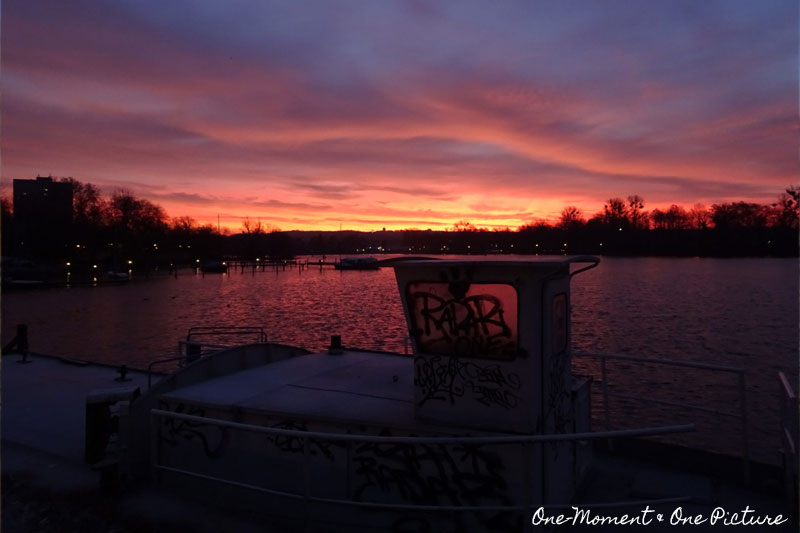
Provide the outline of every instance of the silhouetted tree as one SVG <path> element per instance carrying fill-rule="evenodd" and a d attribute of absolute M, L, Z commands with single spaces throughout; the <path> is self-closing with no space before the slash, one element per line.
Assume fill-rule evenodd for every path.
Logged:
<path fill-rule="evenodd" d="M 760 228 L 766 225 L 767 217 L 762 205 L 754 203 L 740 202 L 734 203 L 716 204 L 712 205 L 711 212 L 711 217 L 716 228 L 720 230 L 735 228 Z"/>
<path fill-rule="evenodd" d="M 704 205 L 699 203 L 694 205 L 688 213 L 690 226 L 694 229 L 701 230 L 707 229 L 710 225 L 712 221 L 711 219 L 711 215 Z"/>
<path fill-rule="evenodd" d="M 265 231 L 260 220 L 253 222 L 249 217 L 245 217 L 242 223 L 242 233 L 246 235 L 259 235 L 265 233 Z"/>
<path fill-rule="evenodd" d="M 653 223 L 653 226 L 657 229 L 671 230 L 686 229 L 690 228 L 690 221 L 689 216 L 685 209 L 677 205 L 673 204 L 667 211 L 662 211 L 655 209 L 651 212 L 650 217 Z"/>
<path fill-rule="evenodd" d="M 4 197 L 0 199 L 0 208 L 2 215 L 2 221 L 10 220 L 13 215 L 13 206 L 11 201 Z"/>
<path fill-rule="evenodd" d="M 566 230 L 573 230 L 582 227 L 586 222 L 580 209 L 574 206 L 567 206 L 562 210 L 557 227 Z"/>
<path fill-rule="evenodd" d="M 629 223 L 628 213 L 629 215 L 628 207 L 622 198 L 615 197 L 608 200 L 604 206 L 603 219 L 606 224 L 618 227 L 627 227 Z"/>
<path fill-rule="evenodd" d="M 4 197 L 0 199 L 0 211 L 1 215 L 0 222 L 0 230 L 2 233 L 0 237 L 2 244 L 2 255 L 12 255 L 14 248 L 13 211 L 12 202 L 8 199 Z"/>
<path fill-rule="evenodd" d="M 644 199 L 637 195 L 631 195 L 627 197 L 628 204 L 627 209 L 628 219 L 632 228 L 639 229 L 647 229 L 649 226 L 649 219 L 647 214 L 644 210 Z"/>
<path fill-rule="evenodd" d="M 60 181 L 71 184 L 73 193 L 73 221 L 77 226 L 86 228 L 91 227 L 96 228 L 104 224 L 104 217 L 106 213 L 107 206 L 98 188 L 94 185 L 90 183 L 83 183 L 71 177 L 67 177 L 60 180 Z"/>
<path fill-rule="evenodd" d="M 454 224 L 453 230 L 457 232 L 475 232 L 479 231 L 477 227 L 465 220 L 461 220 Z"/>
<path fill-rule="evenodd" d="M 800 219 L 799 203 L 800 199 L 800 189 L 794 186 L 787 189 L 785 193 L 781 193 L 776 203 L 772 204 L 773 209 L 772 218 L 772 225 L 779 228 L 798 229 L 798 219 Z"/>

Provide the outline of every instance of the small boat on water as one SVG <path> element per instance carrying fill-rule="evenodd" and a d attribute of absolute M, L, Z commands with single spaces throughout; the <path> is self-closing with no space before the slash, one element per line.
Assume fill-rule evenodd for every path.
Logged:
<path fill-rule="evenodd" d="M 351 257 L 349 258 L 343 258 L 338 262 L 333 265 L 336 270 L 376 270 L 380 267 L 377 259 L 373 257 Z"/>
<path fill-rule="evenodd" d="M 106 276 L 107 280 L 112 281 L 130 281 L 130 273 L 126 271 L 118 270 L 110 270 L 106 272 Z"/>
<path fill-rule="evenodd" d="M 226 261 L 216 260 L 209 260 L 203 262 L 200 268 L 203 273 L 227 273 L 228 269 Z"/>

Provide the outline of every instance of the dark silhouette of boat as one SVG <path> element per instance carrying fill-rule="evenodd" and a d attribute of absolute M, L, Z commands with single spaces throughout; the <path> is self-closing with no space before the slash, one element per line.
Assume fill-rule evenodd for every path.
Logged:
<path fill-rule="evenodd" d="M 226 261 L 214 260 L 209 260 L 201 263 L 201 271 L 204 273 L 227 273 L 228 268 Z"/>
<path fill-rule="evenodd" d="M 343 258 L 338 262 L 334 264 L 334 268 L 338 270 L 376 270 L 380 268 L 378 260 L 373 257 L 356 257 L 352 258 Z"/>

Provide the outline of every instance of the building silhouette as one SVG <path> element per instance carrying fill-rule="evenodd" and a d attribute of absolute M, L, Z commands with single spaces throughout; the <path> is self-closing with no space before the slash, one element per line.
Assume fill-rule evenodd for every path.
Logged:
<path fill-rule="evenodd" d="M 13 179 L 13 190 L 15 238 L 14 246 L 16 254 L 28 257 L 41 257 L 54 258 L 60 256 L 64 249 L 68 244 L 72 223 L 72 212 L 73 192 L 71 183 L 58 182 L 51 177 L 36 177 L 36 179 Z"/>

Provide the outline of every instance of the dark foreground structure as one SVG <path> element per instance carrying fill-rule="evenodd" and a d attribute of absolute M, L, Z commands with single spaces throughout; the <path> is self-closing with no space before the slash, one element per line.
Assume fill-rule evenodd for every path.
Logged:
<path fill-rule="evenodd" d="M 327 352 L 312 354 L 302 349 L 265 342 L 235 347 L 196 359 L 173 374 L 156 379 L 138 371 L 117 375 L 112 369 L 91 365 L 67 365 L 56 360 L 37 358 L 32 365 L 3 363 L 3 455 L 10 446 L 35 448 L 73 459 L 83 458 L 102 479 L 119 487 L 147 487 L 151 494 L 179 495 L 208 512 L 208 503 L 252 524 L 290 531 L 545 531 L 556 525 L 590 531 L 614 530 L 627 521 L 648 531 L 663 530 L 694 519 L 693 530 L 719 530 L 745 516 L 778 524 L 771 530 L 796 529 L 796 469 L 788 452 L 784 472 L 630 439 L 692 431 L 693 423 L 592 432 L 591 379 L 571 375 L 570 277 L 598 264 L 593 256 L 540 261 L 407 261 L 395 267 L 414 352 L 413 356 L 346 349 L 335 336 Z M 779 496 L 785 482 L 789 498 Z"/>

